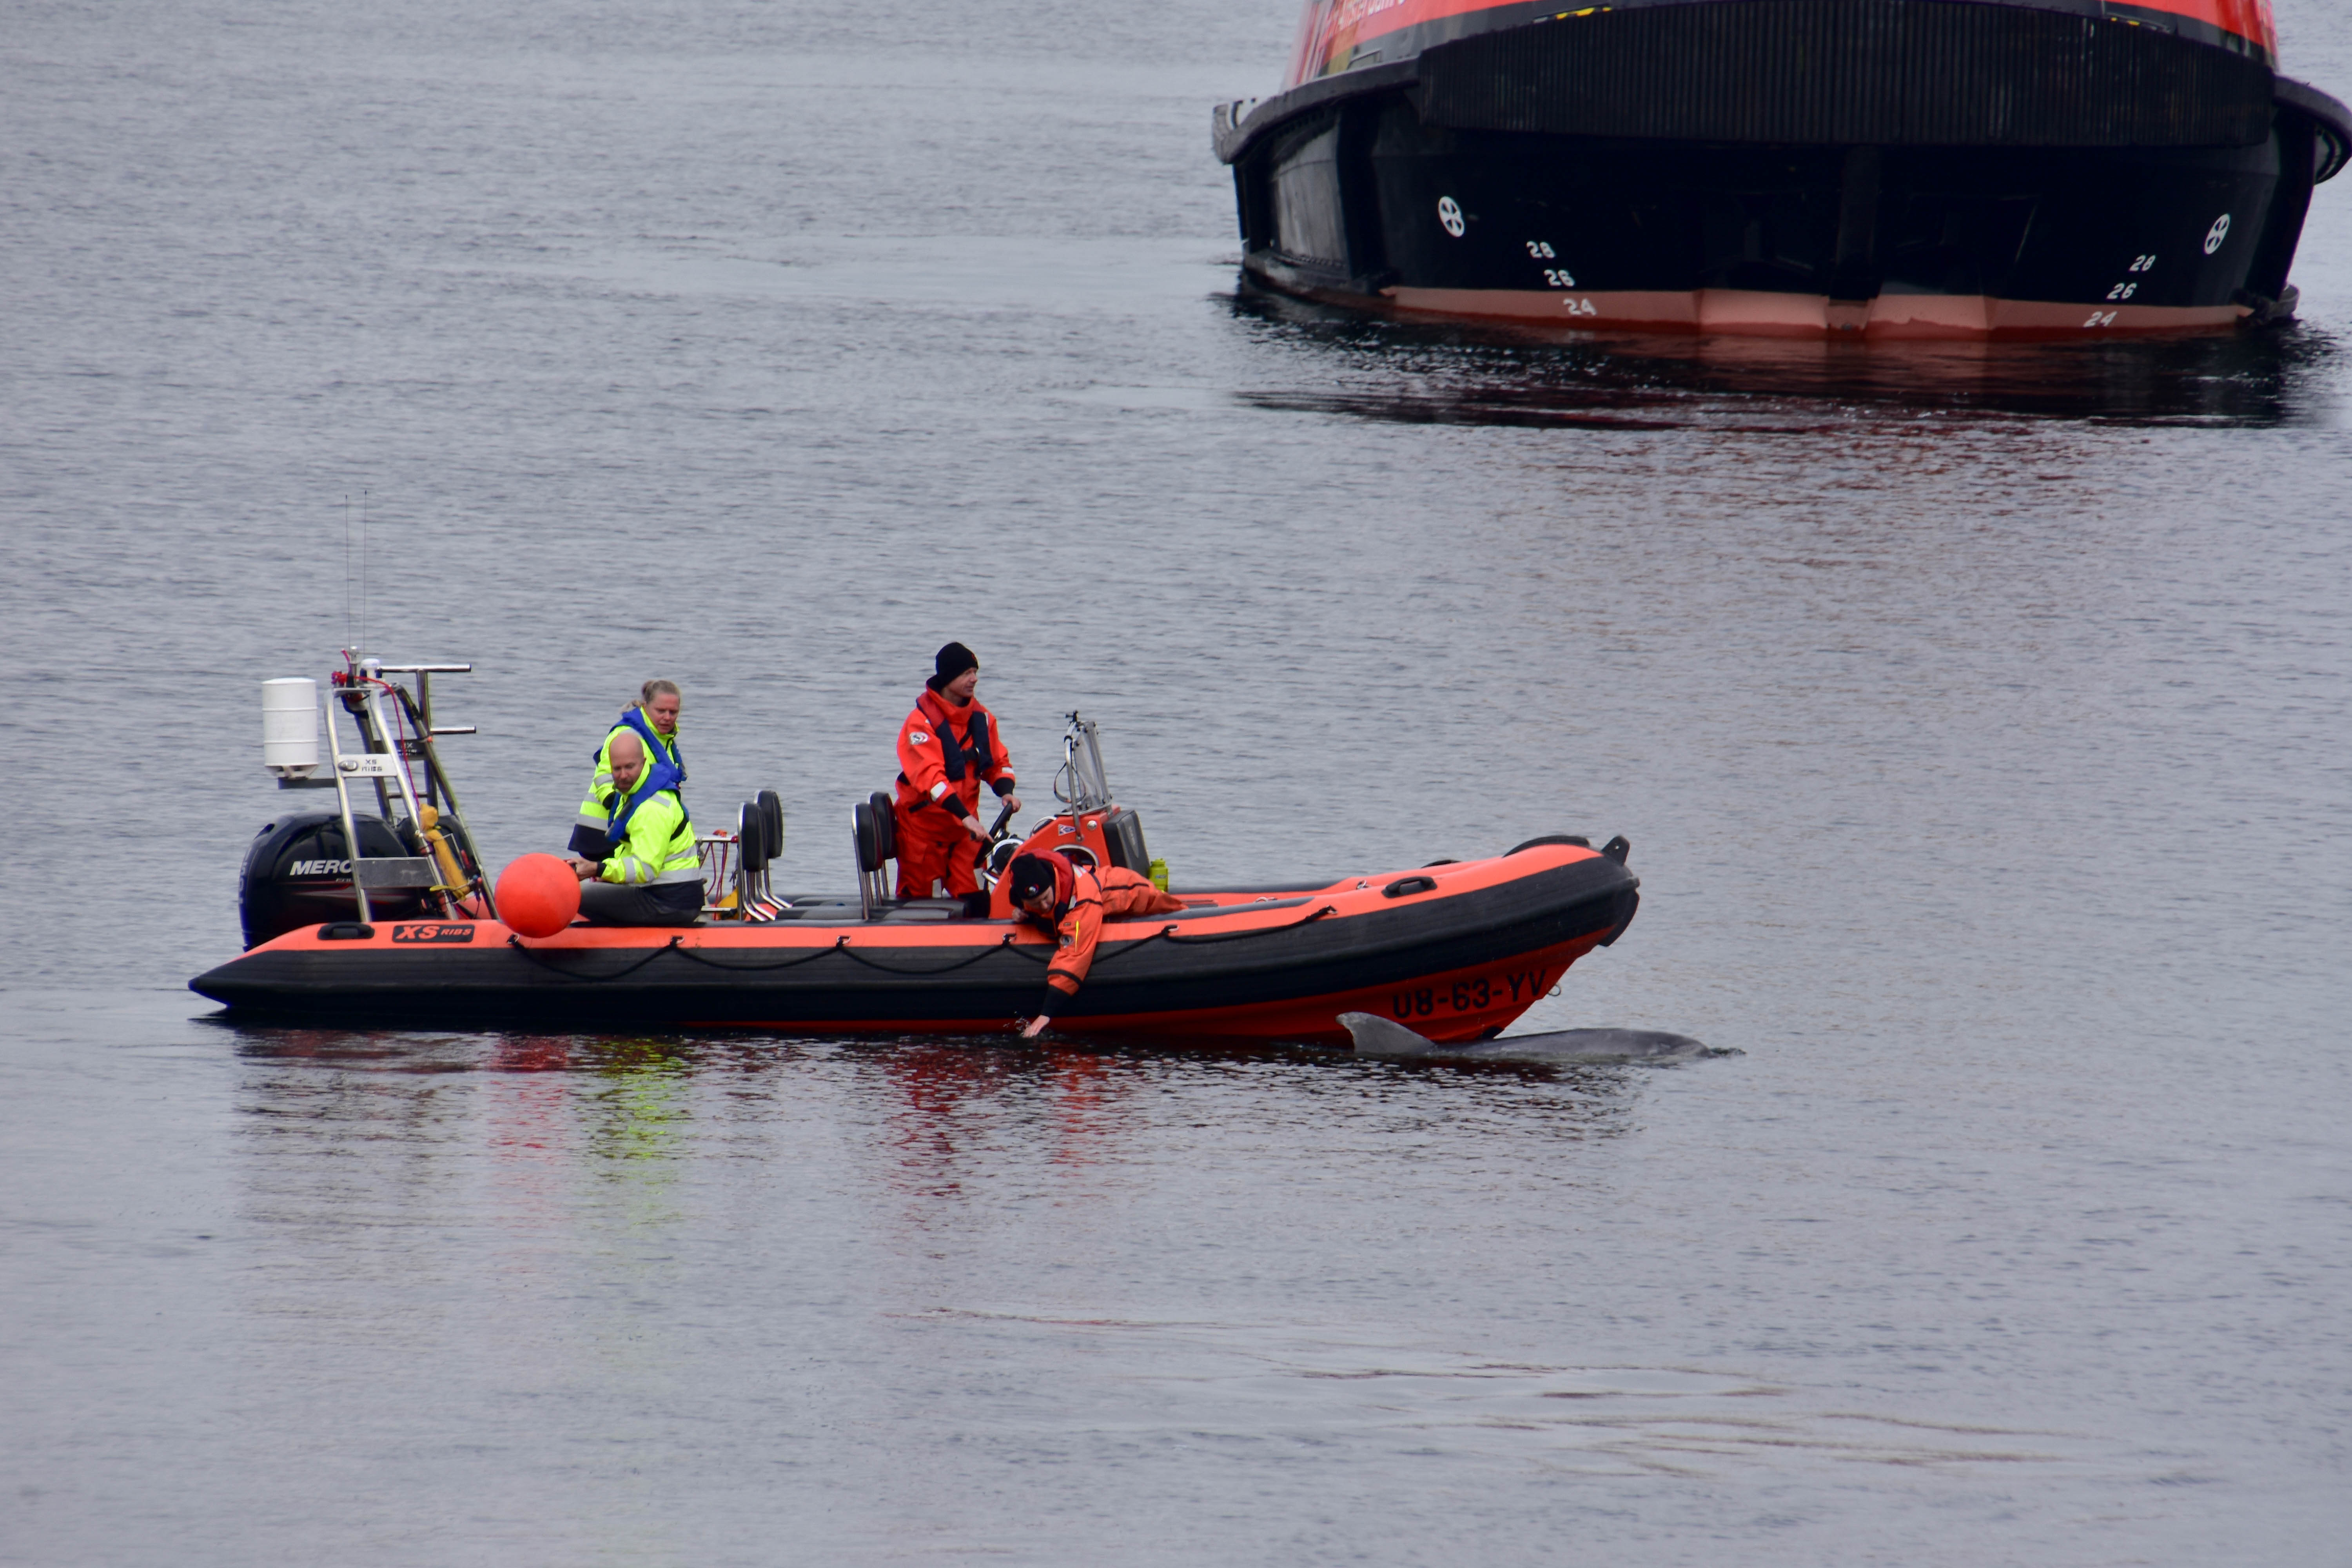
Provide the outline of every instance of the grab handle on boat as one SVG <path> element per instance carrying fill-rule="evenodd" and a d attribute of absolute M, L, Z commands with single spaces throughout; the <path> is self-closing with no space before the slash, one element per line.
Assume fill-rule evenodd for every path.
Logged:
<path fill-rule="evenodd" d="M 1243 941 L 1298 929 L 1338 912 L 1335 905 L 1325 904 L 1287 925 L 1253 927 L 1223 933 L 1195 936 L 1182 935 L 1177 924 L 1168 924 L 1150 940 L 1161 940 L 1174 945 L 1206 945 Z M 1248 906 L 1234 906 L 1235 911 L 1247 910 Z M 1129 947 L 1121 952 L 1135 951 Z"/>
<path fill-rule="evenodd" d="M 1411 876 L 1392 881 L 1382 889 L 1383 898 L 1394 899 L 1434 890 L 1437 885 L 1434 879 L 1425 876 Z"/>

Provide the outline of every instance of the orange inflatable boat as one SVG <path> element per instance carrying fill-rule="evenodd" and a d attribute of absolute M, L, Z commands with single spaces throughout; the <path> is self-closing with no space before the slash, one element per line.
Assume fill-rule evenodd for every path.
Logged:
<path fill-rule="evenodd" d="M 247 860 L 244 894 L 249 951 L 189 983 L 240 1016 L 461 1026 L 974 1033 L 1001 1030 L 1040 1007 L 1051 935 L 1012 915 L 1003 871 L 1021 847 L 1050 847 L 1080 863 L 1150 868 L 1139 817 L 1111 800 L 1094 725 L 1072 713 L 1054 816 L 1017 840 L 1002 822 L 980 868 L 989 902 L 885 897 L 895 837 L 887 794 L 854 808 L 855 893 L 777 896 L 767 868 L 782 840 L 781 808 L 772 793 L 742 807 L 735 829 L 706 836 L 706 916 L 688 929 L 572 926 L 538 939 L 501 923 L 435 747 L 428 702 L 388 676 L 428 678 L 349 658 L 326 706 L 352 717 L 360 742 L 331 758 L 339 811 L 286 818 L 263 829 Z M 1622 837 L 1595 850 L 1581 836 L 1540 837 L 1489 858 L 1378 868 L 1247 888 L 1173 889 L 1182 910 L 1107 924 L 1081 994 L 1053 1009 L 1059 1032 L 1178 1038 L 1347 1043 L 1343 1012 L 1389 1016 L 1441 1044 L 1490 1039 L 1558 984 L 1575 961 L 1623 934 L 1639 903 Z M 379 784 L 381 814 L 355 811 L 353 779 Z"/>

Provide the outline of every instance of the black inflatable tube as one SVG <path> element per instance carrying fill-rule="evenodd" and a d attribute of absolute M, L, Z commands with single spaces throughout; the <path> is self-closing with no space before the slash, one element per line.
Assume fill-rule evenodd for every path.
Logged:
<path fill-rule="evenodd" d="M 680 1026 L 742 1023 L 831 1025 L 1010 1017 L 1035 1009 L 1042 982 L 1042 952 L 1003 944 L 1002 924 L 981 924 L 971 946 L 827 947 L 819 958 L 799 952 L 780 973 L 735 949 L 690 955 L 685 949 L 574 953 L 494 946 L 390 951 L 268 950 L 251 953 L 191 981 L 191 988 L 243 1016 L 347 1019 L 379 1026 L 416 1024 Z M 1075 1024 L 1089 1017 L 1232 1009 L 1396 984 L 1617 932 L 1628 917 L 1623 896 L 1639 884 L 1621 865 L 1593 858 L 1469 892 L 1349 916 L 1297 921 L 1254 940 L 1208 942 L 1163 941 L 1160 933 L 1103 944 L 1086 988 L 1059 1016 Z"/>

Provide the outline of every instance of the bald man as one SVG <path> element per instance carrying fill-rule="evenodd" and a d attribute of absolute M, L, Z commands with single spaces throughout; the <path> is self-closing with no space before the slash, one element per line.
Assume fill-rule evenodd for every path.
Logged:
<path fill-rule="evenodd" d="M 677 785 L 681 787 L 687 780 L 686 767 L 678 749 L 677 730 L 683 700 L 677 684 L 656 678 L 644 682 L 639 700 L 625 707 L 596 752 L 591 786 L 580 807 L 569 847 L 573 855 L 600 859 L 609 851 L 602 832 L 607 816 L 604 803 L 612 784 L 610 752 L 614 738 L 625 733 L 635 733 L 656 763 L 667 763 L 677 770 Z"/>
<path fill-rule="evenodd" d="M 629 926 L 689 926 L 701 916 L 704 887 L 694 832 L 677 789 L 678 771 L 666 761 L 648 763 L 646 744 L 630 730 L 614 733 L 610 745 L 611 787 L 605 797 L 607 857 L 601 860 L 574 857 L 570 862 L 582 881 L 582 913 L 591 923 Z"/>

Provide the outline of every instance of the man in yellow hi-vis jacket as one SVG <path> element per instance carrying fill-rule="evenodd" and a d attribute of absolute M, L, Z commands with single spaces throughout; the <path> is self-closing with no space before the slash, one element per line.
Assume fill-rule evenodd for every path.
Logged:
<path fill-rule="evenodd" d="M 672 681 L 657 679 L 644 682 L 639 701 L 625 709 L 596 752 L 591 785 L 581 805 L 571 839 L 572 854 L 599 861 L 609 852 L 604 830 L 609 816 L 604 803 L 612 785 L 611 751 L 614 742 L 622 735 L 634 733 L 646 748 L 655 765 L 667 764 L 677 772 L 676 785 L 682 786 L 688 776 L 678 748 L 677 727 L 682 706 L 680 689 Z"/>
<path fill-rule="evenodd" d="M 700 917 L 704 886 L 692 826 L 677 788 L 677 769 L 664 763 L 648 763 L 646 746 L 633 731 L 625 731 L 614 736 L 609 747 L 613 785 L 604 799 L 607 815 L 604 831 L 609 850 L 603 861 L 577 857 L 571 863 L 583 882 L 581 910 L 592 923 L 615 925 L 688 925 Z"/>

